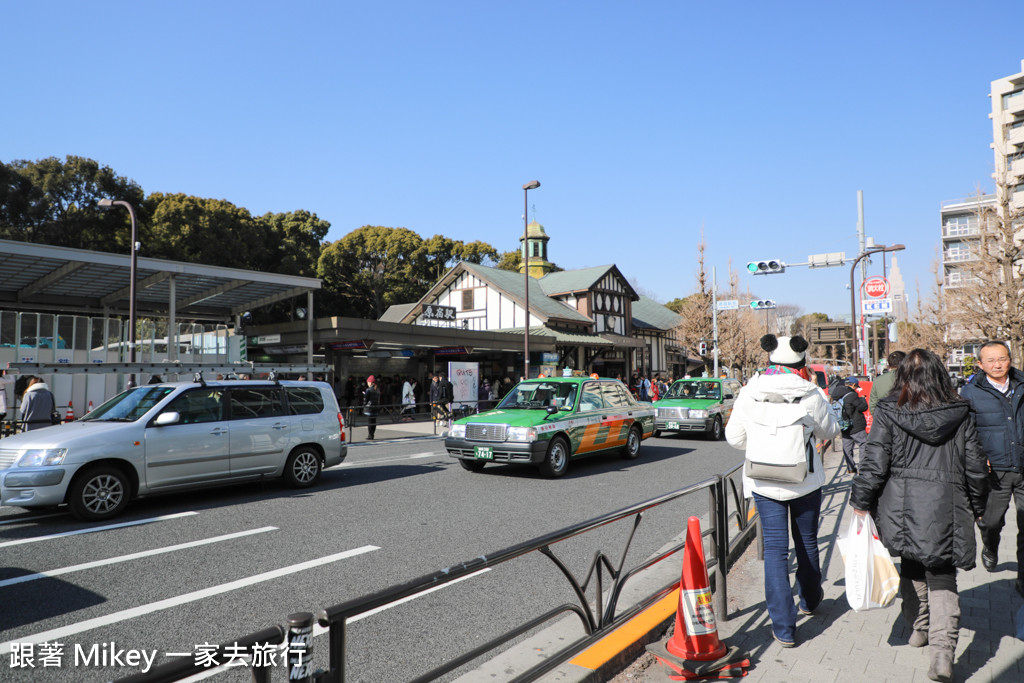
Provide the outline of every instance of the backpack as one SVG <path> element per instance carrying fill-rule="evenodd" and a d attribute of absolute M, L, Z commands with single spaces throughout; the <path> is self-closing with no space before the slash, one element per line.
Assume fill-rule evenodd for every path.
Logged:
<path fill-rule="evenodd" d="M 751 409 L 751 417 L 746 427 L 747 437 L 746 455 L 744 473 L 751 478 L 765 481 L 791 484 L 803 482 L 809 472 L 813 472 L 813 451 L 812 439 L 805 434 L 810 417 L 800 402 L 801 396 L 789 401 L 778 395 L 770 395 L 763 401 L 756 401 Z"/>
<path fill-rule="evenodd" d="M 845 417 L 844 412 L 845 399 L 850 396 L 852 392 L 845 394 L 838 399 L 830 399 L 829 404 L 829 411 L 838 423 L 841 431 L 848 431 L 852 426 L 852 419 Z"/>

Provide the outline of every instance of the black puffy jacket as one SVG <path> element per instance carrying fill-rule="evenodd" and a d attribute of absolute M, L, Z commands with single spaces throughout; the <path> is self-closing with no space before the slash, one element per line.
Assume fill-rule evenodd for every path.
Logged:
<path fill-rule="evenodd" d="M 991 385 L 984 373 L 980 372 L 961 390 L 961 396 L 969 401 L 975 413 L 976 426 L 982 446 L 993 470 L 1002 471 L 1024 472 L 1024 378 L 1019 370 L 1011 368 L 1009 378 L 1012 395 L 1008 398 Z"/>
<path fill-rule="evenodd" d="M 833 390 L 829 399 L 836 402 L 846 396 L 842 406 L 842 414 L 845 419 L 850 420 L 851 428 L 841 433 L 845 436 L 866 431 L 866 418 L 863 412 L 868 410 L 868 402 L 862 397 L 849 385 L 843 384 Z"/>
<path fill-rule="evenodd" d="M 882 543 L 893 553 L 919 561 L 927 567 L 955 566 L 965 569 L 974 568 L 976 553 L 974 520 L 984 512 L 987 466 L 968 403 L 961 401 L 929 409 L 913 410 L 898 408 L 895 397 L 887 397 L 876 404 L 873 424 L 852 485 L 851 502 L 856 509 L 873 511 Z"/>

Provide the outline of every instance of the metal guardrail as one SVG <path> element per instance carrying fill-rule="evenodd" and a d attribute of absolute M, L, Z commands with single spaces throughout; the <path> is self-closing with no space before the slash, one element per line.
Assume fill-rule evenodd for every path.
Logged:
<path fill-rule="evenodd" d="M 713 605 L 720 620 L 727 621 L 727 572 L 755 535 L 758 521 L 750 501 L 742 496 L 741 464 L 724 473 L 687 487 L 469 561 L 378 592 L 320 610 L 315 616 L 320 625 L 329 629 L 329 670 L 311 672 L 308 665 L 296 668 L 291 656 L 296 649 L 289 637 L 289 680 L 310 683 L 341 683 L 346 680 L 346 631 L 348 619 L 392 604 L 534 552 L 545 555 L 570 584 L 578 603 L 563 603 L 538 616 L 428 672 L 410 680 L 416 683 L 434 680 L 563 615 L 572 614 L 579 618 L 586 635 L 513 679 L 516 683 L 534 680 L 556 668 L 673 591 L 680 581 L 673 581 L 628 608 L 619 610 L 619 600 L 629 579 L 685 549 L 685 541 L 672 546 L 628 569 L 624 565 L 630 546 L 646 511 L 694 494 L 708 492 L 708 524 L 701 536 L 710 538 L 710 557 L 705 559 L 714 590 Z M 611 523 L 632 517 L 633 526 L 618 561 L 598 549 L 582 581 L 578 579 L 553 551 L 552 546 Z M 119 679 L 117 683 L 169 683 L 208 670 L 199 660 L 174 662 L 153 668 L 150 672 Z M 284 626 L 276 626 L 218 646 L 218 652 L 254 649 L 265 634 L 285 634 Z M 254 683 L 270 683 L 271 668 L 255 665 L 249 660 Z M 311 628 L 313 614 L 289 615 L 289 632 L 294 631 L 297 623 Z M 312 662 L 312 641 L 308 627 L 300 637 L 301 653 Z M 593 605 L 585 595 L 590 586 L 595 587 Z M 606 577 L 611 583 L 605 591 Z"/>

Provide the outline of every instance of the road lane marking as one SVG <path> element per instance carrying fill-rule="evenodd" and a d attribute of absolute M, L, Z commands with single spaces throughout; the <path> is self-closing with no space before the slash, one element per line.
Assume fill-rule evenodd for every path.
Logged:
<path fill-rule="evenodd" d="M 20 576 L 5 580 L 0 580 L 0 588 L 39 579 L 53 577 L 94 568 L 176 551 L 234 539 L 278 529 L 276 527 L 268 526 L 256 529 L 233 533 L 175 545 L 158 548 L 57 569 Z"/>
<path fill-rule="evenodd" d="M 346 624 L 350 624 L 378 613 L 455 584 L 482 574 L 492 569 L 486 568 L 447 583 L 433 587 L 416 594 L 374 609 L 353 616 L 346 620 Z M 190 675 L 186 678 L 181 679 L 181 683 L 195 683 L 229 671 L 233 667 L 221 666 Z M 314 625 L 312 636 L 317 637 L 329 633 L 329 627 L 322 627 L 318 623 Z M 276 647 L 278 652 L 282 652 L 287 649 L 287 642 Z"/>
<path fill-rule="evenodd" d="M 0 543 L 0 548 L 48 540 L 115 529 L 141 525 L 189 516 L 197 515 L 197 512 L 191 511 L 190 512 L 178 513 L 116 524 L 48 535 L 43 536 L 33 537 Z"/>
<path fill-rule="evenodd" d="M 0 656 L 11 654 L 15 644 L 30 643 L 53 642 L 76 634 L 128 620 L 140 616 L 167 609 L 268 581 L 295 573 L 380 549 L 376 546 L 368 545 L 359 548 L 288 566 L 249 577 L 113 613 L 79 622 L 65 627 L 23 636 L 0 644 Z"/>
<path fill-rule="evenodd" d="M 11 524 L 23 522 L 30 522 L 43 519 L 60 516 L 66 516 L 67 513 L 51 513 L 53 514 L 48 514 L 31 517 L 24 517 L 4 520 L 0 521 L 0 525 L 7 524 Z"/>
<path fill-rule="evenodd" d="M 429 452 L 403 456 L 393 456 L 371 460 L 356 462 L 344 462 L 335 466 L 336 468 L 347 467 L 369 466 L 415 459 L 421 459 L 435 457 L 439 458 L 447 454 L 445 453 Z"/>

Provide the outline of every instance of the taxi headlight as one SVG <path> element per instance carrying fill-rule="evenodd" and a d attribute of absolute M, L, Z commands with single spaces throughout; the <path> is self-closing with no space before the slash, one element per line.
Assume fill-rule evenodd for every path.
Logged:
<path fill-rule="evenodd" d="M 54 448 L 52 449 L 34 449 L 26 450 L 19 459 L 17 465 L 20 467 L 35 467 L 61 465 L 67 453 L 67 448 Z"/>
<path fill-rule="evenodd" d="M 449 435 L 452 437 L 464 438 L 466 434 L 466 425 L 462 424 L 452 424 Z"/>
<path fill-rule="evenodd" d="M 709 414 L 707 409 L 692 409 L 688 412 L 691 418 L 698 418 L 703 419 L 707 418 Z"/>
<path fill-rule="evenodd" d="M 529 427 L 510 427 L 507 432 L 506 441 L 529 442 L 535 441 L 537 433 L 535 428 Z"/>

